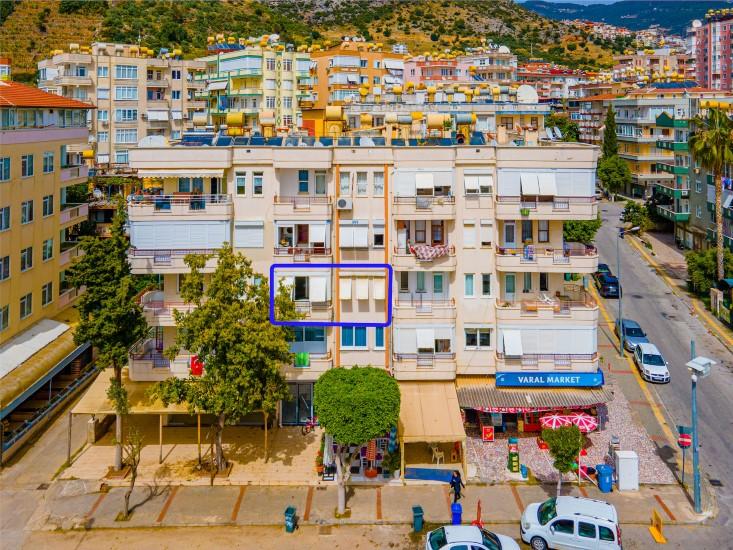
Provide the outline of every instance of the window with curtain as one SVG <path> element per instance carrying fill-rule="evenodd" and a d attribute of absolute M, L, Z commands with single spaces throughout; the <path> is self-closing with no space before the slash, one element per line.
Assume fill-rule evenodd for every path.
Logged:
<path fill-rule="evenodd" d="M 340 196 L 351 196 L 351 174 L 348 172 L 341 172 L 339 176 Z"/>
<path fill-rule="evenodd" d="M 464 296 L 469 297 L 474 297 L 474 274 L 465 274 L 464 279 Z"/>
<path fill-rule="evenodd" d="M 425 273 L 424 271 L 420 271 L 416 273 L 417 279 L 416 291 L 419 292 L 425 292 Z"/>
<path fill-rule="evenodd" d="M 315 172 L 315 195 L 326 195 L 327 190 L 326 187 L 326 176 L 325 172 Z"/>
<path fill-rule="evenodd" d="M 384 172 L 381 171 L 373 173 L 373 195 L 376 197 L 380 197 L 384 196 Z"/>
<path fill-rule="evenodd" d="M 549 242 L 549 220 L 538 220 L 538 242 L 544 243 Z"/>
<path fill-rule="evenodd" d="M 357 195 L 362 196 L 367 195 L 367 172 L 357 172 L 356 177 L 356 183 Z"/>
<path fill-rule="evenodd" d="M 384 349 L 385 345 L 384 344 L 384 327 L 375 327 L 375 342 L 374 349 Z"/>
<path fill-rule="evenodd" d="M 417 220 L 419 221 L 415 221 L 415 243 L 426 243 L 426 221 L 422 220 Z"/>

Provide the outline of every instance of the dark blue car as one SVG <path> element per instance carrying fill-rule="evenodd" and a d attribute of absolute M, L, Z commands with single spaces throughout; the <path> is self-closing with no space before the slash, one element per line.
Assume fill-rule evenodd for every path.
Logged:
<path fill-rule="evenodd" d="M 600 295 L 605 298 L 619 298 L 622 292 L 618 279 L 615 276 L 603 274 L 597 278 L 596 282 Z"/>

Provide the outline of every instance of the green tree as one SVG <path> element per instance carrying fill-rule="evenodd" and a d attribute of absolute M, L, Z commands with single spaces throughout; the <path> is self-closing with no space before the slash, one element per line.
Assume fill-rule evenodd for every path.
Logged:
<path fill-rule="evenodd" d="M 615 113 L 611 104 L 609 106 L 606 115 L 604 125 L 604 129 L 602 147 L 601 154 L 602 152 L 602 158 L 612 157 L 618 155 L 618 144 L 616 128 Z"/>
<path fill-rule="evenodd" d="M 173 312 L 178 329 L 175 344 L 164 352 L 172 360 L 184 349 L 195 355 L 204 363 L 204 375 L 167 379 L 153 386 L 150 395 L 160 398 L 164 404 L 186 402 L 191 413 L 205 412 L 216 416 L 215 432 L 216 468 L 219 472 L 226 467 L 222 438 L 225 425 L 235 423 L 251 412 L 262 410 L 266 423 L 278 400 L 287 397 L 287 386 L 279 369 L 294 358 L 289 350 L 292 331 L 284 326 L 273 325 L 270 321 L 269 285 L 264 277 L 253 270 L 250 260 L 227 245 L 219 251 L 216 268 L 205 288 L 203 269 L 209 256 L 189 255 L 184 259 L 191 272 L 184 277 L 181 287 L 181 299 L 196 306 L 190 313 Z M 276 319 L 294 319 L 298 317 L 288 289 L 281 286 L 275 298 Z"/>
<path fill-rule="evenodd" d="M 600 215 L 594 220 L 569 220 L 564 222 L 563 227 L 563 237 L 565 242 L 577 242 L 586 244 L 590 244 L 595 238 L 595 236 L 602 225 L 602 221 Z"/>
<path fill-rule="evenodd" d="M 360 446 L 375 438 L 382 436 L 397 424 L 400 407 L 400 394 L 398 384 L 386 370 L 370 367 L 332 369 L 323 374 L 316 382 L 314 390 L 314 408 L 320 424 L 333 439 L 337 446 L 336 459 L 338 494 L 338 514 L 344 514 L 346 505 L 346 485 L 349 474 L 348 450 L 350 445 Z"/>
<path fill-rule="evenodd" d="M 631 183 L 632 177 L 628 165 L 625 161 L 614 154 L 610 156 L 604 156 L 599 160 L 597 172 L 599 180 L 614 201 L 615 194 L 625 189 Z"/>
<path fill-rule="evenodd" d="M 717 274 L 717 250 L 712 248 L 704 251 L 690 251 L 685 256 L 687 267 L 688 279 L 692 288 L 691 290 L 701 296 L 707 296 L 710 290 L 715 284 L 718 279 Z M 726 249 L 724 252 L 724 278 L 729 277 L 733 277 L 733 253 Z"/>
<path fill-rule="evenodd" d="M 542 439 L 547 443 L 550 453 L 553 458 L 553 465 L 558 471 L 559 475 L 557 487 L 557 496 L 560 496 L 562 476 L 572 470 L 578 459 L 582 446 L 582 434 L 577 426 L 572 425 L 560 427 L 556 429 L 544 429 L 541 435 Z"/>
<path fill-rule="evenodd" d="M 631 200 L 626 202 L 626 204 L 622 216 L 622 221 L 631 224 L 631 227 L 639 227 L 638 233 L 642 234 L 653 226 L 653 224 L 646 206 Z"/>
<path fill-rule="evenodd" d="M 715 207 L 717 270 L 718 279 L 724 278 L 724 243 L 722 197 L 723 192 L 722 183 L 723 169 L 725 165 L 733 164 L 733 122 L 723 110 L 710 108 L 705 115 L 699 114 L 693 121 L 694 131 L 688 139 L 689 149 L 695 161 L 713 175 L 715 191 Z"/>
<path fill-rule="evenodd" d="M 79 310 L 80 320 L 74 334 L 76 344 L 90 342 L 98 351 L 97 364 L 102 367 L 110 367 L 115 370 L 107 394 L 116 411 L 115 453 L 115 469 L 120 470 L 122 466 L 122 417 L 128 413 L 127 393 L 122 383 L 121 371 L 128 358 L 128 350 L 147 333 L 147 324 L 140 307 L 136 302 L 136 291 L 127 256 L 128 242 L 124 232 L 126 219 L 125 202 L 119 198 L 116 203 L 116 212 L 111 227 L 111 236 L 105 239 L 95 236 L 82 237 L 80 246 L 85 253 L 77 263 L 69 269 L 68 278 L 70 284 L 78 290 L 85 288 L 75 307 Z"/>
<path fill-rule="evenodd" d="M 579 141 L 580 130 L 577 122 L 569 119 L 569 117 L 563 114 L 551 113 L 545 120 L 545 127 L 558 127 L 563 135 L 562 141 L 567 142 L 575 142 Z"/>

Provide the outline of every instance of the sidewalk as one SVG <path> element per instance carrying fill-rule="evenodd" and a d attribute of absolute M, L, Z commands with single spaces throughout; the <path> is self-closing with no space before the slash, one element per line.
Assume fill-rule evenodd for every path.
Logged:
<path fill-rule="evenodd" d="M 27 528 L 34 531 L 81 528 L 172 527 L 232 525 L 283 525 L 283 513 L 286 507 L 295 505 L 300 525 L 385 524 L 409 524 L 412 520 L 412 506 L 422 506 L 426 523 L 449 524 L 451 500 L 447 485 L 366 487 L 362 486 L 350 487 L 348 493 L 349 518 L 336 519 L 334 513 L 337 500 L 337 487 L 231 486 L 198 487 L 194 486 L 165 486 L 158 495 L 148 499 L 147 487 L 137 487 L 130 503 L 136 507 L 130 521 L 115 521 L 123 506 L 124 488 L 116 487 L 103 492 L 78 480 L 56 481 L 46 492 L 44 503 L 40 506 Z M 671 485 L 645 485 L 637 492 L 602 494 L 590 483 L 580 487 L 566 482 L 563 486 L 563 494 L 601 499 L 615 504 L 623 524 L 647 525 L 653 509 L 658 511 L 666 524 L 687 525 L 699 524 L 704 518 L 695 515 L 687 498 L 679 487 Z M 463 522 L 468 523 L 475 519 L 478 500 L 482 502 L 482 520 L 494 524 L 517 524 L 526 505 L 555 496 L 555 485 L 469 485 L 465 490 Z"/>

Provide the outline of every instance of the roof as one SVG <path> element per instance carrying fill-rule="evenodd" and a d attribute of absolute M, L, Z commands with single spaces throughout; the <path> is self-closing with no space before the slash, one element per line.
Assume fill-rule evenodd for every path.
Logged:
<path fill-rule="evenodd" d="M 432 381 L 428 382 L 399 382 L 401 396 L 400 413 L 398 425 L 398 432 L 400 440 L 405 443 L 424 442 L 449 442 L 464 441 L 466 436 L 462 420 L 454 383 L 450 381 L 443 382 Z"/>
<path fill-rule="evenodd" d="M 661 355 L 658 349 L 654 344 L 647 342 L 643 342 L 636 345 L 641 351 L 644 354 L 657 355 Z"/>
<path fill-rule="evenodd" d="M 92 105 L 43 91 L 35 87 L 28 86 L 14 81 L 0 81 L 0 107 L 53 107 L 75 109 L 89 109 L 96 108 Z"/>
<path fill-rule="evenodd" d="M 452 525 L 444 527 L 447 542 L 449 543 L 468 542 L 482 544 L 482 538 L 480 530 L 477 526 L 461 525 Z"/>
<path fill-rule="evenodd" d="M 50 319 L 43 319 L 28 329 L 16 335 L 0 347 L 0 379 L 3 378 L 49 344 L 55 341 L 64 333 L 70 329 L 69 325 Z"/>
<path fill-rule="evenodd" d="M 556 498 L 556 510 L 558 516 L 574 516 L 581 515 L 600 519 L 604 519 L 611 522 L 617 522 L 618 516 L 615 507 L 611 504 L 599 500 L 569 496 L 561 496 Z"/>
<path fill-rule="evenodd" d="M 619 94 L 607 93 L 609 94 L 601 94 L 576 98 L 579 101 L 598 101 L 611 100 L 619 98 Z"/>

